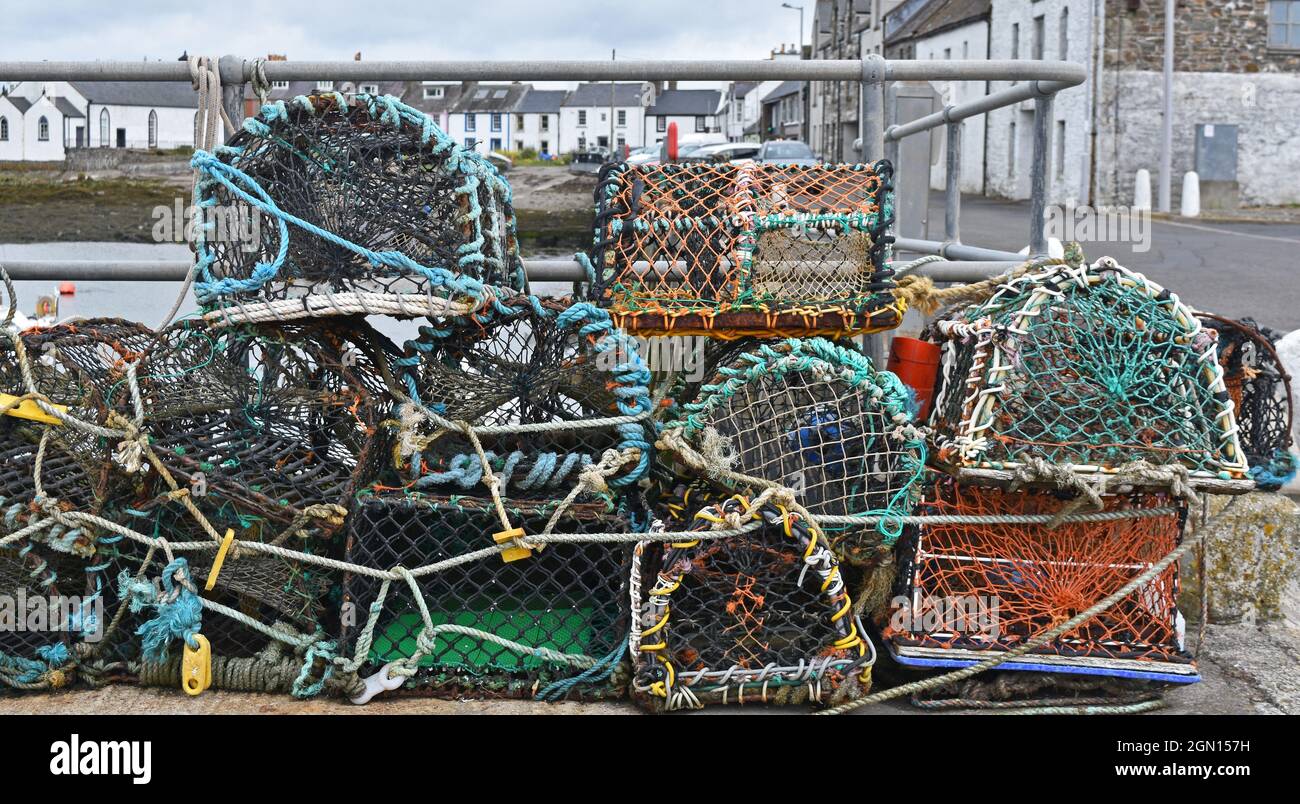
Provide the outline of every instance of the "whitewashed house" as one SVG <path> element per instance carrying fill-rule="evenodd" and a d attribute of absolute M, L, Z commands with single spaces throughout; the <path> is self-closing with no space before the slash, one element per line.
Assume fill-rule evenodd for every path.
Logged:
<path fill-rule="evenodd" d="M 644 140 L 646 144 L 657 144 L 665 140 L 668 124 L 677 123 L 678 138 L 702 134 L 719 133 L 723 131 L 719 114 L 723 100 L 721 91 L 709 89 L 667 89 L 659 93 L 654 103 L 645 112 L 645 127 Z"/>
<path fill-rule="evenodd" d="M 632 83 L 594 83 L 583 83 L 570 93 L 563 103 L 560 114 L 559 154 L 581 151 L 593 146 L 622 148 L 626 146 L 634 149 L 645 144 L 643 124 L 647 107 L 655 100 L 654 85 L 648 82 Z"/>
<path fill-rule="evenodd" d="M 569 94 L 567 90 L 546 90 L 530 89 L 519 101 L 512 112 L 515 119 L 511 146 L 514 151 L 532 149 L 541 154 L 557 155 L 560 141 L 560 123 L 562 106 Z"/>
<path fill-rule="evenodd" d="M 459 99 L 463 87 L 458 81 L 457 83 L 422 81 L 407 82 L 405 92 L 401 95 L 403 102 L 431 116 L 443 131 L 448 130 L 450 110 Z"/>
<path fill-rule="evenodd" d="M 8 141 L 0 137 L 0 160 L 54 161 L 64 159 L 67 148 L 82 147 L 165 149 L 193 145 L 193 124 L 197 106 L 195 92 L 185 83 L 116 81 L 96 82 L 29 82 L 16 83 L 0 105 L 1 127 L 9 130 Z"/>
<path fill-rule="evenodd" d="M 732 82 L 729 86 L 724 100 L 722 113 L 723 121 L 723 131 L 730 141 L 738 142 L 746 139 L 746 129 L 757 124 L 759 107 L 757 103 L 751 105 L 747 103 L 748 95 L 759 87 L 759 82 Z"/>
<path fill-rule="evenodd" d="M 887 19 L 886 53 L 889 58 L 914 58 L 918 60 L 983 60 L 988 58 L 989 33 L 992 0 L 931 0 L 925 4 L 909 3 L 900 5 Z M 961 192 L 983 193 L 985 189 L 984 157 L 985 153 L 986 115 L 977 115 L 962 122 Z M 944 106 L 970 102 L 986 94 L 986 81 L 935 81 L 930 83 L 940 95 Z M 946 187 L 946 160 L 941 158 L 931 168 L 930 177 L 933 190 Z M 946 128 L 941 128 L 933 135 L 938 138 L 947 137 Z M 895 20 L 895 16 L 909 13 L 903 20 Z"/>
<path fill-rule="evenodd" d="M 519 83 L 499 84 L 472 82 L 464 86 L 459 98 L 449 110 L 446 130 L 455 142 L 484 154 L 491 152 L 507 150 L 513 143 L 515 134 L 513 109 L 521 98 L 531 89 L 531 85 Z"/>

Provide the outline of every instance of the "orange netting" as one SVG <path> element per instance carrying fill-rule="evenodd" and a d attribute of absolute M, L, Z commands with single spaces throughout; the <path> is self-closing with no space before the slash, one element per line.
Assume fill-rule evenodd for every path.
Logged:
<path fill-rule="evenodd" d="M 874 165 L 720 165 L 697 163 L 638 166 L 618 165 L 605 169 L 596 192 L 595 293 L 621 327 L 645 334 L 703 334 L 715 337 L 845 335 L 895 327 L 904 309 L 890 294 L 892 273 L 884 267 L 892 217 L 891 167 L 882 161 Z"/>
<path fill-rule="evenodd" d="M 1008 650 L 1091 607 L 1165 556 L 1178 545 L 1186 509 L 1176 512 L 1108 521 L 1066 522 L 1050 528 L 1042 524 L 926 524 L 901 551 L 900 577 L 906 602 L 895 608 L 885 634 L 897 648 L 910 646 L 933 649 Z M 1085 660 L 1146 660 L 1186 663 L 1177 604 L 1178 568 L 1176 564 L 1096 617 L 1048 644 L 1038 653 Z M 1050 491 L 1006 491 L 941 482 L 934 487 L 920 513 L 936 515 L 985 515 L 1056 514 L 1069 502 Z M 1151 494 L 1106 497 L 1106 511 L 1161 508 L 1174 505 L 1168 496 Z"/>

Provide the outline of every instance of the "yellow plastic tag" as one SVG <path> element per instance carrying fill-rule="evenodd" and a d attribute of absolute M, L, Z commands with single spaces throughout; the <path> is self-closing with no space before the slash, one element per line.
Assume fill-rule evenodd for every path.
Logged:
<path fill-rule="evenodd" d="M 35 400 L 27 399 L 6 411 L 7 415 L 31 420 L 43 423 L 57 425 L 61 424 L 61 420 L 47 413 L 38 406 Z M 0 407 L 12 404 L 18 397 L 0 392 Z M 66 413 L 68 406 L 48 403 L 52 407 Z"/>
<path fill-rule="evenodd" d="M 225 559 L 234 539 L 234 533 L 233 528 L 227 530 L 219 549 L 207 578 L 205 585 L 205 591 L 212 591 L 215 586 L 217 578 L 223 566 Z"/>
<path fill-rule="evenodd" d="M 181 687 L 188 695 L 196 696 L 209 688 L 212 683 L 211 672 L 211 649 L 209 641 L 202 634 L 197 634 L 193 637 L 200 647 L 193 649 L 185 642 L 183 646 L 183 654 L 181 666 Z"/>
<path fill-rule="evenodd" d="M 528 558 L 532 555 L 532 550 L 526 547 L 510 546 L 501 553 L 502 560 L 506 563 Z M 493 537 L 496 544 L 505 544 L 510 543 L 525 536 L 524 528 L 515 528 L 495 533 Z"/>

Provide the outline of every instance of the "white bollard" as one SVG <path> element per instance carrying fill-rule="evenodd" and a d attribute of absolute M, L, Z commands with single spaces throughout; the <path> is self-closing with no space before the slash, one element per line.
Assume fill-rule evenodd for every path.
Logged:
<path fill-rule="evenodd" d="M 1151 211 L 1151 179 L 1150 172 L 1146 169 L 1140 169 L 1136 172 L 1135 179 L 1133 202 L 1133 208 L 1136 210 Z"/>
<path fill-rule="evenodd" d="M 1184 174 L 1182 190 L 1180 215 L 1184 217 L 1198 217 L 1201 210 L 1199 184 L 1199 175 L 1194 171 L 1189 171 Z"/>

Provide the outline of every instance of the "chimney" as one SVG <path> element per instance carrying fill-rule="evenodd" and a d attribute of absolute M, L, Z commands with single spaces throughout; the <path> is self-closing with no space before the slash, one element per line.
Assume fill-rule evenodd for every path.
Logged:
<path fill-rule="evenodd" d="M 354 54 L 353 60 L 359 62 L 363 59 L 361 57 L 362 55 L 360 51 L 359 51 Z"/>

